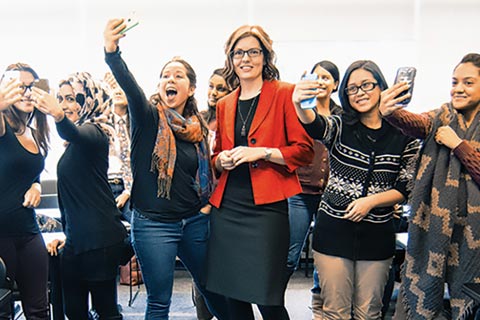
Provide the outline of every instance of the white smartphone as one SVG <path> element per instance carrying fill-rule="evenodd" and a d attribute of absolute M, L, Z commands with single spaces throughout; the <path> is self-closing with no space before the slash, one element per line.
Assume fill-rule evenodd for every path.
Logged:
<path fill-rule="evenodd" d="M 8 80 L 15 79 L 19 79 L 20 77 L 20 71 L 16 70 L 9 70 L 4 73 L 3 79 Z"/>
<path fill-rule="evenodd" d="M 124 22 L 126 26 L 120 33 L 120 34 L 124 34 L 125 33 L 131 29 L 137 26 L 140 22 L 136 13 L 137 12 L 131 12 L 125 19 L 124 17 Z"/>

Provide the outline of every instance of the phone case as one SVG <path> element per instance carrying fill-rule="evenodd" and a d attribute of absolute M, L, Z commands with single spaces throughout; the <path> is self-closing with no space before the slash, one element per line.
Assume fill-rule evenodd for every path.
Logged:
<path fill-rule="evenodd" d="M 414 81 L 416 74 L 416 69 L 413 67 L 401 67 L 397 70 L 397 74 L 395 80 L 395 84 L 399 82 L 406 82 L 410 84 L 410 88 L 407 90 L 398 95 L 397 98 L 407 94 L 408 93 L 412 94 L 414 85 Z M 411 101 L 411 97 L 398 103 L 402 105 L 406 105 Z"/>
<path fill-rule="evenodd" d="M 316 97 L 315 97 L 301 101 L 301 108 L 304 109 L 312 109 L 316 107 Z M 301 78 L 303 79 L 301 80 L 316 80 L 318 79 L 318 75 L 313 73 L 314 74 L 307 74 Z"/>
<path fill-rule="evenodd" d="M 126 26 L 120 33 L 120 34 L 124 34 L 125 33 L 139 24 L 139 20 L 135 12 L 132 12 L 129 16 L 125 18 L 125 22 Z"/>

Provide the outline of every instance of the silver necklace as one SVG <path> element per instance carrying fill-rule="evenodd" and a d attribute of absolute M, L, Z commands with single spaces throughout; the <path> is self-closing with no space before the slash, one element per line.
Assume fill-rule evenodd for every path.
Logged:
<path fill-rule="evenodd" d="M 242 113 L 240 109 L 240 104 L 238 104 L 238 110 L 241 122 L 242 122 L 241 132 L 241 136 L 244 137 L 246 136 L 246 123 L 248 120 L 250 116 L 251 112 L 253 108 L 252 108 L 255 103 L 256 100 L 259 95 L 259 94 L 255 96 L 250 105 L 249 110 L 245 119 L 243 117 Z"/>

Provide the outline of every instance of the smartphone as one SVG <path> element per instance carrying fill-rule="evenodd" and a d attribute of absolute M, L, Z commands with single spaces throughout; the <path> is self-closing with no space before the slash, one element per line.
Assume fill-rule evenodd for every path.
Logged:
<path fill-rule="evenodd" d="M 304 109 L 312 109 L 316 107 L 316 97 L 312 97 L 312 98 L 304 100 L 301 101 L 301 108 Z M 314 73 L 310 74 L 307 74 L 302 77 L 302 80 L 318 80 L 318 75 Z"/>
<path fill-rule="evenodd" d="M 39 80 L 35 80 L 35 83 L 34 81 L 33 86 L 42 90 L 48 93 L 49 92 L 50 92 L 49 82 L 48 79 L 37 79 Z"/>
<path fill-rule="evenodd" d="M 416 73 L 416 69 L 413 67 L 400 67 L 397 71 L 396 77 L 395 80 L 395 84 L 399 82 L 406 82 L 410 85 L 409 89 L 404 91 L 397 96 L 396 98 L 403 96 L 409 93 L 412 94 L 414 85 L 414 81 Z M 411 101 L 411 97 L 397 103 L 402 105 L 406 105 Z"/>
<path fill-rule="evenodd" d="M 9 80 L 14 79 L 19 79 L 20 77 L 20 71 L 18 70 L 9 70 L 4 73 L 3 79 Z"/>
<path fill-rule="evenodd" d="M 120 33 L 120 34 L 124 34 L 125 33 L 131 29 L 135 27 L 139 24 L 139 20 L 136 14 L 136 12 L 131 12 L 125 19 L 124 17 L 124 22 L 126 26 Z"/>

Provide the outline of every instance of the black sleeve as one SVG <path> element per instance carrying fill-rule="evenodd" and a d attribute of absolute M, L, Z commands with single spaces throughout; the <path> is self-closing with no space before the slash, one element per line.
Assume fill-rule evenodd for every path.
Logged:
<path fill-rule="evenodd" d="M 77 144 L 92 145 L 98 144 L 98 136 L 101 130 L 96 125 L 87 123 L 81 126 L 77 126 L 68 119 L 69 118 L 64 117 L 64 119 L 56 124 L 57 130 L 61 138 L 71 143 Z"/>
<path fill-rule="evenodd" d="M 326 128 L 326 118 L 317 114 L 316 113 L 316 117 L 314 121 L 308 124 L 303 124 L 302 122 L 302 125 L 306 131 L 313 139 L 320 140 L 324 139 Z"/>
<path fill-rule="evenodd" d="M 126 64 L 122 58 L 118 48 L 117 51 L 110 53 L 105 52 L 105 60 L 120 86 L 127 96 L 129 113 L 132 122 L 137 123 L 145 116 L 150 114 L 151 110 L 150 106 L 142 89 L 140 88 L 131 72 L 129 70 Z"/>

